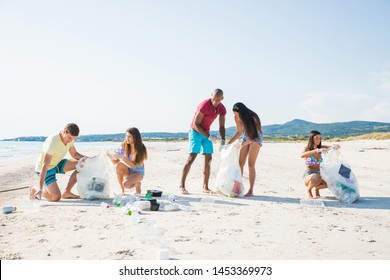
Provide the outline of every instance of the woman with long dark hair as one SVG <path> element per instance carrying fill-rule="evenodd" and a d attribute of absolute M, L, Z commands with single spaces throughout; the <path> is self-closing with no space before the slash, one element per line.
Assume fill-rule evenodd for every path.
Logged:
<path fill-rule="evenodd" d="M 315 188 L 315 198 L 319 198 L 320 196 L 319 190 L 322 189 L 327 188 L 327 183 L 322 177 L 320 173 L 320 165 L 323 161 L 322 156 L 323 149 L 328 149 L 332 147 L 330 146 L 322 145 L 321 137 L 321 133 L 315 130 L 310 132 L 309 137 L 308 143 L 301 154 L 301 158 L 305 158 L 306 169 L 303 178 L 304 182 L 307 187 L 307 194 L 309 198 L 313 198 L 312 189 Z"/>
<path fill-rule="evenodd" d="M 262 143 L 263 138 L 261 122 L 259 116 L 255 112 L 251 110 L 242 103 L 238 101 L 233 107 L 234 118 L 236 125 L 237 131 L 233 138 L 227 143 L 230 144 L 237 140 L 242 134 L 244 135 L 243 140 L 242 146 L 240 152 L 239 162 L 242 174 L 247 159 L 248 159 L 249 181 L 250 186 L 248 191 L 245 195 L 246 197 L 253 196 L 253 191 L 256 175 L 255 165 Z"/>
<path fill-rule="evenodd" d="M 138 129 L 133 127 L 126 130 L 126 136 L 120 147 L 117 152 L 110 156 L 111 160 L 115 165 L 116 169 L 117 178 L 121 188 L 121 195 L 124 195 L 125 191 L 125 188 L 130 189 L 135 187 L 135 194 L 140 196 L 141 192 L 141 182 L 144 176 L 144 162 L 147 158 L 147 151 L 145 145 L 143 144 L 141 135 Z"/>

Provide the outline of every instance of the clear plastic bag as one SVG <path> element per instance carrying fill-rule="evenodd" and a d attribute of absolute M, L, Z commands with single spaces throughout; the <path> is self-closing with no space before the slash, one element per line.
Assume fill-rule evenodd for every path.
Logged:
<path fill-rule="evenodd" d="M 327 183 L 328 187 L 337 199 L 343 202 L 350 204 L 358 200 L 360 195 L 359 194 L 358 183 L 356 177 L 352 171 L 350 166 L 348 162 L 342 157 L 340 152 L 333 149 L 329 149 L 326 153 L 323 154 L 323 161 L 320 167 L 321 171 L 321 175 Z"/>
<path fill-rule="evenodd" d="M 90 200 L 99 199 L 105 199 L 109 197 L 109 169 L 108 160 L 105 154 L 100 154 L 96 156 L 89 158 L 83 158 L 77 163 L 76 169 L 79 173 L 77 175 L 77 189 L 80 197 Z"/>
<path fill-rule="evenodd" d="M 215 186 L 217 191 L 221 194 L 230 197 L 234 197 L 243 196 L 244 192 L 244 187 L 242 181 L 242 177 L 240 168 L 239 163 L 239 157 L 241 146 L 240 141 L 236 141 L 229 145 L 225 145 L 221 152 L 221 156 L 219 168 L 216 178 Z"/>

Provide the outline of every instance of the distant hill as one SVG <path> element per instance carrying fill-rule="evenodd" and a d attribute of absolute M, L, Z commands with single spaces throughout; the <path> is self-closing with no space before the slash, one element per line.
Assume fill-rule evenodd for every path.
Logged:
<path fill-rule="evenodd" d="M 341 122 L 320 124 L 316 123 L 309 122 L 299 119 L 295 119 L 291 121 L 281 125 L 268 125 L 263 127 L 264 136 L 272 138 L 277 137 L 296 137 L 307 136 L 313 130 L 317 130 L 325 137 L 340 137 L 353 136 L 377 132 L 390 132 L 390 123 L 374 122 L 361 121 Z"/>
<path fill-rule="evenodd" d="M 302 137 L 307 137 L 311 130 L 318 130 L 325 137 L 339 137 L 356 136 L 375 132 L 377 133 L 390 132 L 390 123 L 375 122 L 359 121 L 343 122 L 320 124 L 298 119 L 295 119 L 284 124 L 265 125 L 263 128 L 264 137 L 269 138 L 287 137 L 291 138 Z M 89 142 L 112 141 L 121 141 L 125 138 L 125 133 L 120 133 L 116 134 L 108 134 L 82 135 L 76 139 L 79 142 Z M 189 136 L 187 132 L 170 133 L 168 132 L 147 132 L 142 134 L 143 139 L 185 139 Z M 44 141 L 46 137 L 42 136 L 38 136 L 34 137 L 21 137 L 10 139 L 5 139 L 2 141 Z M 226 136 L 229 138 L 233 136 L 236 131 L 236 127 L 226 128 Z M 219 136 L 219 131 L 211 131 L 212 136 L 213 135 Z"/>

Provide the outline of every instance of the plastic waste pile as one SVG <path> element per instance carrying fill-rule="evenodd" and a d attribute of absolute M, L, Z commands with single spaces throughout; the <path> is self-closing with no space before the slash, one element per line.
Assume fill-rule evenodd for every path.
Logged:
<path fill-rule="evenodd" d="M 139 241 L 144 244 L 148 244 L 157 246 L 157 259 L 169 259 L 169 253 L 171 249 L 167 246 L 163 239 L 164 235 L 167 230 L 157 226 L 157 221 L 151 221 L 145 222 L 141 217 L 144 211 L 157 211 L 160 205 L 149 191 L 144 197 L 129 195 L 125 197 L 117 195 L 113 198 L 112 203 L 101 202 L 101 207 L 105 209 L 114 208 L 119 209 L 121 213 L 130 216 L 131 220 L 134 225 L 139 225 Z M 174 211 L 179 210 L 179 206 L 176 203 L 176 196 L 170 195 L 164 197 L 164 200 L 168 200 L 162 208 L 165 211 Z"/>

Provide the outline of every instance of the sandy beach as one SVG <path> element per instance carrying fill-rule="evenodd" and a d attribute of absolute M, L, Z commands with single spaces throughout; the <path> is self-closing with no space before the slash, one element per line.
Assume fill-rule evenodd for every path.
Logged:
<path fill-rule="evenodd" d="M 180 195 L 178 190 L 181 172 L 187 157 L 187 142 L 146 142 L 149 154 L 142 189 L 143 196 L 149 188 L 163 191 L 162 205 L 171 203 L 167 195 L 175 195 L 180 211 L 149 211 L 142 214 L 139 224 L 134 224 L 131 216 L 125 215 L 116 207 L 105 209 L 100 206 L 101 201 L 75 200 L 62 200 L 58 202 L 41 201 L 33 203 L 28 200 L 28 189 L 22 187 L 37 183 L 37 178 L 33 171 L 35 157 L 0 165 L 0 190 L 21 189 L 0 193 L 0 206 L 11 205 L 17 207 L 17 211 L 10 214 L 1 214 L 0 259 L 53 260 L 119 260 L 156 260 L 162 241 L 168 249 L 170 259 L 183 260 L 257 260 L 390 260 L 390 140 L 376 141 L 375 140 L 340 142 L 342 152 L 358 179 L 361 198 L 358 202 L 350 205 L 337 201 L 329 190 L 321 191 L 325 207 L 301 205 L 299 200 L 305 197 L 305 187 L 301 180 L 305 164 L 299 156 L 306 143 L 265 143 L 260 152 L 257 163 L 257 178 L 254 190 L 255 196 L 251 198 L 230 198 L 217 195 L 206 195 L 201 192 L 203 157 L 197 158 L 187 179 L 187 188 L 191 195 Z M 115 193 L 120 191 L 113 166 L 110 166 L 110 199 L 104 200 L 110 204 Z M 217 150 L 213 158 L 210 186 L 213 190 L 218 167 L 220 154 Z M 150 236 L 155 228 L 166 229 L 165 234 L 157 241 Z M 65 187 L 69 174 L 57 176 L 61 189 Z M 81 151 L 90 157 L 101 151 L 90 149 Z M 243 185 L 248 188 L 248 174 L 245 168 Z M 214 198 L 215 203 L 202 203 L 201 198 Z"/>

